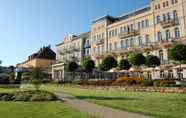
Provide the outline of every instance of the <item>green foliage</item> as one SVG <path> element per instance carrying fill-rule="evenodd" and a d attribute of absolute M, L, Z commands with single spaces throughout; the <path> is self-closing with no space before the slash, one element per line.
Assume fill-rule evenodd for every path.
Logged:
<path fill-rule="evenodd" d="M 40 86 L 45 78 L 46 76 L 46 75 L 41 69 L 37 68 L 36 68 L 32 70 L 30 74 L 31 83 L 35 86 L 35 87 L 37 91 L 40 87 Z"/>
<path fill-rule="evenodd" d="M 10 93 L 0 93 L 0 100 L 3 101 L 26 101 L 24 102 L 31 101 L 52 101 L 57 100 L 57 97 L 52 93 L 44 91 L 18 91 L 20 92 Z"/>
<path fill-rule="evenodd" d="M 71 62 L 67 64 L 67 71 L 72 72 L 76 71 L 78 68 L 78 64 L 75 62 Z"/>
<path fill-rule="evenodd" d="M 119 68 L 125 70 L 129 70 L 131 67 L 130 62 L 129 64 L 128 60 L 121 59 L 123 60 L 120 60 L 119 64 Z"/>
<path fill-rule="evenodd" d="M 114 57 L 110 56 L 107 56 L 103 61 L 101 65 L 101 69 L 104 71 L 107 71 L 115 67 L 117 67 L 117 61 Z"/>
<path fill-rule="evenodd" d="M 157 56 L 149 55 L 146 57 L 146 65 L 149 67 L 155 67 L 160 65 L 160 61 L 158 57 Z"/>
<path fill-rule="evenodd" d="M 95 64 L 93 60 L 89 59 L 86 59 L 82 61 L 81 66 L 82 70 L 86 72 L 92 72 L 95 67 Z"/>
<path fill-rule="evenodd" d="M 170 52 L 170 56 L 172 56 L 175 61 L 180 61 L 180 62 L 184 60 L 186 60 L 186 45 L 181 44 L 177 44 L 174 46 L 173 47 Z"/>
<path fill-rule="evenodd" d="M 146 63 L 146 58 L 142 55 L 144 54 L 138 53 L 131 53 L 128 57 L 128 59 L 131 65 L 132 64 L 134 66 L 140 66 Z"/>
<path fill-rule="evenodd" d="M 13 71 L 11 74 L 10 72 L 9 79 L 9 83 L 12 84 L 15 82 L 15 73 Z"/>

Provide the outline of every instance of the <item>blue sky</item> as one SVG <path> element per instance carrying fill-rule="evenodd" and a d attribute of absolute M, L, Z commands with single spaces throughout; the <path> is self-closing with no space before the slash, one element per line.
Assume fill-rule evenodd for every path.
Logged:
<path fill-rule="evenodd" d="M 39 49 L 41 47 L 45 45 L 52 45 L 53 49 L 55 49 L 55 44 L 61 42 L 63 39 L 64 35 L 69 34 L 76 34 L 88 31 L 90 30 L 91 21 L 104 15 L 109 14 L 113 16 L 119 16 L 127 12 L 131 11 L 149 4 L 150 0 L 0 0 L 0 60 L 2 60 L 4 65 L 8 66 L 9 65 L 14 65 L 27 59 L 27 55 L 28 56 Z"/>

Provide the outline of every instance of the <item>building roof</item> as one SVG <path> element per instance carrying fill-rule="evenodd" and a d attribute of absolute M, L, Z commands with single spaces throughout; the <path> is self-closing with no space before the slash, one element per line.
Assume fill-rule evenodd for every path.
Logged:
<path fill-rule="evenodd" d="M 77 35 L 72 35 L 75 37 L 72 37 L 72 40 L 76 40 L 80 38 L 86 38 L 90 37 L 90 30 L 89 32 L 81 33 L 82 34 L 75 36 Z M 62 43 L 56 44 L 56 46 L 60 46 L 60 45 L 64 44 L 64 41 L 60 42 Z"/>
<path fill-rule="evenodd" d="M 97 18 L 97 19 L 92 21 L 92 23 L 96 23 L 100 21 L 105 20 L 113 21 L 113 22 L 117 20 L 117 18 L 113 18 L 115 17 L 108 15 L 104 15 L 106 16 L 103 16 L 99 18 Z"/>
<path fill-rule="evenodd" d="M 28 60 L 31 60 L 36 58 L 45 59 L 50 59 L 55 60 L 56 58 L 56 53 L 52 50 L 50 46 L 45 47 L 39 48 L 41 49 L 37 52 L 33 54 L 28 57 Z"/>
<path fill-rule="evenodd" d="M 138 9 L 131 12 L 125 13 L 125 14 L 118 17 L 119 20 L 124 20 L 130 18 L 130 17 L 138 15 L 146 12 L 152 9 L 151 8 L 149 5 Z"/>

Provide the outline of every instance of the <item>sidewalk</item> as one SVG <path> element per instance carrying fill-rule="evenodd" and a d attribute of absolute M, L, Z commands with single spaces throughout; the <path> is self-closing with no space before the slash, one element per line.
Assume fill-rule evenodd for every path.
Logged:
<path fill-rule="evenodd" d="M 59 99 L 61 99 L 65 101 L 64 103 L 67 105 L 80 111 L 83 112 L 87 113 L 93 116 L 98 116 L 100 118 L 152 118 L 147 116 L 146 116 L 135 113 L 131 113 L 119 110 L 114 109 L 107 107 L 102 106 L 92 103 L 82 100 L 80 100 L 70 95 L 58 93 L 55 93 Z"/>

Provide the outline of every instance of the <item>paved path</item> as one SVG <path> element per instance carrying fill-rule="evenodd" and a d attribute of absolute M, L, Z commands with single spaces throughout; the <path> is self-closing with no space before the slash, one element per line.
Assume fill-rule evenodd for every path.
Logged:
<path fill-rule="evenodd" d="M 131 113 L 119 110 L 114 109 L 107 107 L 102 106 L 92 103 L 82 100 L 76 98 L 70 95 L 58 93 L 55 93 L 59 99 L 61 99 L 65 101 L 64 103 L 69 106 L 78 110 L 81 112 L 84 112 L 89 114 L 93 116 L 98 116 L 100 118 L 150 118 L 150 117 L 134 113 Z"/>

